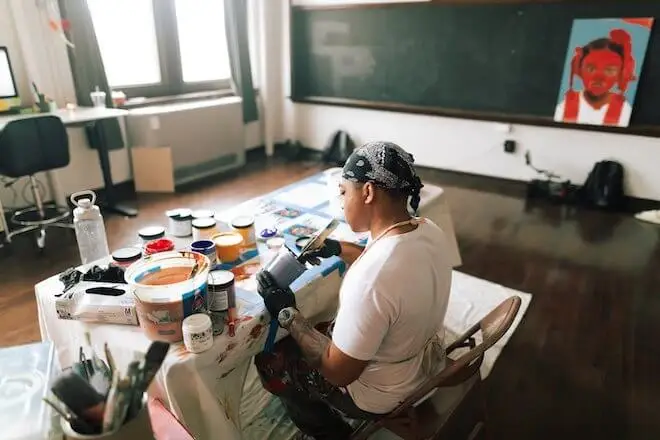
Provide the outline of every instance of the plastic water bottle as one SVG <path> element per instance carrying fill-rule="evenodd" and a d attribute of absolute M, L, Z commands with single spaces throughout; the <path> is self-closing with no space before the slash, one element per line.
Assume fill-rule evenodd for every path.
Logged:
<path fill-rule="evenodd" d="M 82 264 L 87 264 L 108 256 L 109 251 L 104 223 L 99 207 L 95 205 L 96 197 L 94 191 L 81 191 L 71 195 L 71 201 L 76 207 L 73 212 L 75 232 Z"/>

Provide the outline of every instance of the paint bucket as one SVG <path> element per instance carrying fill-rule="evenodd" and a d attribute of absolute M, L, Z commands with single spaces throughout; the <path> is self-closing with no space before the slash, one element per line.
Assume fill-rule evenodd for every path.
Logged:
<path fill-rule="evenodd" d="M 254 217 L 247 215 L 235 217 L 231 222 L 231 226 L 235 231 L 240 233 L 243 237 L 243 246 L 248 247 L 253 246 L 256 240 L 255 233 L 255 222 Z"/>
<path fill-rule="evenodd" d="M 215 244 L 217 256 L 221 262 L 226 263 L 237 261 L 240 257 L 244 241 L 243 236 L 237 232 L 226 232 L 215 234 L 212 238 Z"/>
<path fill-rule="evenodd" d="M 125 280 L 134 290 L 136 307 L 141 327 L 149 339 L 170 342 L 177 342 L 183 340 L 182 323 L 185 318 L 193 314 L 206 311 L 207 282 L 210 265 L 208 257 L 198 253 L 185 251 L 166 252 L 150 255 L 131 265 L 125 272 Z M 194 275 L 190 276 L 197 265 Z"/>
<path fill-rule="evenodd" d="M 306 268 L 286 246 L 283 246 L 275 257 L 265 266 L 265 270 L 269 272 L 273 277 L 277 285 L 283 288 L 287 288 L 301 275 L 305 272 Z"/>
<path fill-rule="evenodd" d="M 217 259 L 215 243 L 211 240 L 200 240 L 194 242 L 190 245 L 191 251 L 195 252 L 200 253 L 208 257 L 210 262 L 211 266 L 213 266 L 217 263 Z"/>

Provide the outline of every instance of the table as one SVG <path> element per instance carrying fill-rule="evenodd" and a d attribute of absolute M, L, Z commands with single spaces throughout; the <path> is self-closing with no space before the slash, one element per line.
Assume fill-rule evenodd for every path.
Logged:
<path fill-rule="evenodd" d="M 46 116 L 55 116 L 61 119 L 63 124 L 67 127 L 77 127 L 95 123 L 97 121 L 109 119 L 121 118 L 128 114 L 127 110 L 111 108 L 87 107 L 78 107 L 72 110 L 60 109 L 49 113 L 27 114 L 15 114 L 0 116 L 0 131 L 7 124 L 13 121 L 22 119 Z M 127 216 L 137 216 L 137 210 L 117 203 L 114 187 L 112 180 L 108 148 L 105 142 L 105 137 L 101 135 L 101 141 L 97 149 L 104 182 L 105 194 L 105 199 L 101 206 L 104 209 Z"/>
<path fill-rule="evenodd" d="M 215 438 L 239 439 L 239 412 L 244 380 L 253 356 L 263 349 L 269 320 L 262 301 L 257 293 L 254 278 L 250 277 L 236 282 L 240 321 L 233 339 L 225 333 L 216 337 L 212 349 L 198 355 L 188 354 L 180 343 L 174 346 L 160 372 L 152 394 L 164 400 L 197 439 Z M 283 233 L 288 246 L 294 250 L 296 234 L 308 233 L 321 227 L 333 217 L 327 186 L 328 173 L 321 173 L 259 198 L 247 202 L 216 216 L 221 225 L 229 223 L 234 216 L 246 213 L 256 214 L 256 229 L 276 225 Z M 62 286 L 55 275 L 35 286 L 42 339 L 55 342 L 61 365 L 67 366 L 76 360 L 78 347 L 84 343 L 84 330 L 90 330 L 95 345 L 99 350 L 104 342 L 108 341 L 119 365 L 125 367 L 132 359 L 133 351 L 145 351 L 150 343 L 137 327 L 86 323 L 58 320 L 54 308 L 55 295 L 62 292 Z M 303 314 L 315 323 L 332 319 L 337 307 L 339 289 L 345 265 L 339 258 L 333 257 L 308 271 L 292 285 L 299 306 Z M 421 214 L 432 219 L 452 235 L 447 237 L 455 246 L 449 213 L 440 188 L 428 186 L 422 194 Z M 244 254 L 242 264 L 233 267 L 235 273 L 252 273 L 259 269 L 258 252 L 255 248 Z M 343 222 L 333 234 L 335 238 L 365 243 L 367 236 L 353 233 Z M 456 246 L 452 258 L 454 264 L 461 263 Z M 280 329 L 276 338 L 281 339 L 287 333 Z"/>

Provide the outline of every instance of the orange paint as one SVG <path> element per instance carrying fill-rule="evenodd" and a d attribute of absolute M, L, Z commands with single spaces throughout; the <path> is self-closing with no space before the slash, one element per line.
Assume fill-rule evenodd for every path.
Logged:
<path fill-rule="evenodd" d="M 647 28 L 650 29 L 652 28 L 654 22 L 654 18 L 623 18 L 622 20 L 629 23 L 642 26 Z"/>

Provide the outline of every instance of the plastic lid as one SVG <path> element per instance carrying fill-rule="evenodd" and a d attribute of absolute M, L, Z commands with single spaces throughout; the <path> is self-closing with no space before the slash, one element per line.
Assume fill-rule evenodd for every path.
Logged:
<path fill-rule="evenodd" d="M 279 249 L 284 246 L 286 240 L 282 237 L 275 237 L 266 241 L 266 246 L 270 249 L 275 250 Z"/>
<path fill-rule="evenodd" d="M 245 215 L 243 216 L 239 216 L 233 219 L 231 223 L 233 227 L 238 228 L 244 228 L 251 227 L 254 223 L 254 216 Z"/>
<path fill-rule="evenodd" d="M 229 246 L 236 245 L 240 244 L 243 240 L 243 236 L 238 233 L 224 233 L 216 235 L 213 239 L 217 246 Z"/>
<path fill-rule="evenodd" d="M 198 250 L 206 250 L 210 248 L 214 248 L 215 247 L 215 243 L 211 240 L 200 240 L 193 242 L 191 245 L 191 250 L 195 251 Z"/>
<path fill-rule="evenodd" d="M 184 319 L 182 324 L 182 328 L 184 332 L 193 332 L 197 333 L 205 331 L 212 327 L 212 323 L 210 318 L 207 314 L 203 313 L 198 313 L 191 315 Z"/>
<path fill-rule="evenodd" d="M 192 217 L 195 219 L 209 218 L 213 218 L 215 214 L 214 213 L 213 211 L 209 210 L 202 209 L 200 210 L 196 210 L 191 212 Z"/>
<path fill-rule="evenodd" d="M 126 248 L 122 248 L 117 250 L 112 253 L 112 257 L 114 261 L 121 262 L 128 262 L 138 260 L 142 255 L 141 249 L 134 247 L 130 247 Z"/>
<path fill-rule="evenodd" d="M 214 227 L 216 226 L 216 222 L 214 218 L 208 218 L 204 217 L 206 218 L 195 218 L 192 222 L 192 226 L 198 229 L 204 229 Z"/>
<path fill-rule="evenodd" d="M 192 212 L 190 209 L 181 208 L 179 209 L 175 209 L 166 211 L 166 216 L 173 219 L 178 220 L 186 220 L 190 218 L 191 218 Z"/>
<path fill-rule="evenodd" d="M 161 226 L 149 226 L 139 230 L 138 234 L 141 238 L 146 239 L 155 239 L 164 236 L 165 232 L 165 228 Z"/>
<path fill-rule="evenodd" d="M 208 285 L 221 286 L 227 285 L 233 283 L 235 278 L 233 273 L 231 271 L 221 270 L 214 270 L 209 273 Z"/>
<path fill-rule="evenodd" d="M 78 207 L 82 208 L 83 209 L 89 209 L 92 207 L 92 203 L 91 199 L 83 198 L 85 199 L 79 199 L 77 202 Z"/>

